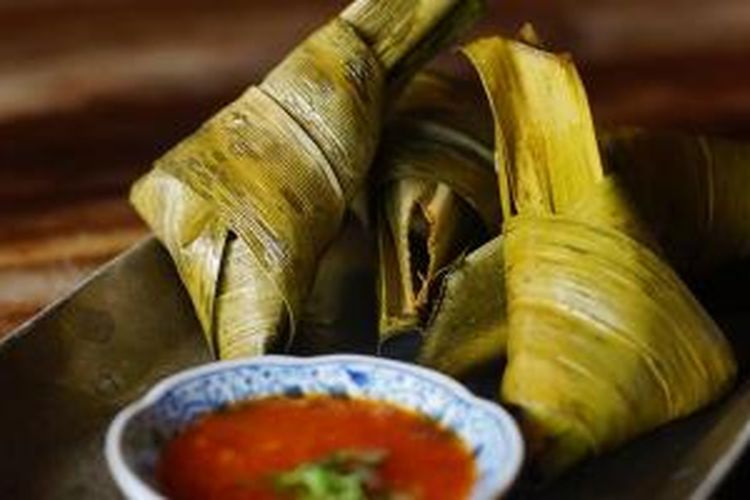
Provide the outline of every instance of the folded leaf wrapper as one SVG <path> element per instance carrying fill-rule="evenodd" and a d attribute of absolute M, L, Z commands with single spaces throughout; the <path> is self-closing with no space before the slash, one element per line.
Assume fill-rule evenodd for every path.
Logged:
<path fill-rule="evenodd" d="M 535 462 L 543 475 L 554 475 L 587 456 L 603 452 L 657 426 L 690 413 L 718 398 L 730 387 L 737 369 L 733 354 L 721 332 L 664 259 L 661 250 L 618 178 L 607 176 L 602 166 L 585 92 L 570 57 L 552 54 L 519 42 L 494 38 L 477 41 L 466 49 L 485 86 L 496 120 L 496 158 L 502 205 L 506 213 L 503 238 L 508 328 L 507 366 L 501 386 L 501 400 L 517 408 Z"/>
<path fill-rule="evenodd" d="M 376 200 L 378 220 L 377 231 L 379 256 L 378 291 L 380 313 L 379 326 L 381 343 L 396 342 L 401 334 L 421 332 L 433 306 L 432 299 L 444 271 L 460 256 L 499 231 L 500 217 L 491 152 L 492 122 L 488 110 L 482 104 L 482 90 L 435 73 L 421 73 L 405 89 L 393 119 L 388 123 L 376 165 L 378 178 Z"/>
<path fill-rule="evenodd" d="M 364 181 L 378 143 L 386 100 L 428 57 L 455 37 L 481 10 L 480 0 L 394 1 L 359 0 L 298 46 L 258 85 L 251 88 L 155 163 L 153 170 L 134 185 L 131 195 L 133 204 L 168 249 L 187 288 L 210 345 L 222 359 L 263 353 L 271 343 L 292 335 L 314 276 L 319 256 L 339 230 L 346 209 Z"/>
<path fill-rule="evenodd" d="M 456 377 L 460 377 L 485 364 L 496 361 L 505 355 L 508 331 L 505 294 L 503 236 L 497 236 L 453 264 L 446 274 L 430 316 L 424 328 L 424 341 L 418 356 L 418 362 Z"/>
<path fill-rule="evenodd" d="M 503 400 L 523 409 L 524 424 L 533 446 L 539 446 L 544 473 L 556 473 L 588 455 L 600 453 L 657 426 L 686 415 L 719 397 L 729 388 L 735 371 L 732 352 L 716 325 L 665 262 L 645 246 L 619 232 L 608 231 L 571 218 L 549 216 L 526 221 L 520 216 L 506 226 L 507 289 L 509 326 L 508 365 L 502 384 Z"/>

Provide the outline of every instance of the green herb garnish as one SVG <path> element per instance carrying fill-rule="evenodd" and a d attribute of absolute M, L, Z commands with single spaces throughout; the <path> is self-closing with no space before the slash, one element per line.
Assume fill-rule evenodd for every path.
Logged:
<path fill-rule="evenodd" d="M 278 489 L 293 493 L 296 500 L 403 500 L 408 500 L 410 496 L 388 490 L 382 482 L 378 469 L 387 456 L 387 452 L 377 449 L 366 450 L 340 450 L 318 461 L 305 463 L 287 472 L 282 472 L 274 477 L 275 484 Z"/>

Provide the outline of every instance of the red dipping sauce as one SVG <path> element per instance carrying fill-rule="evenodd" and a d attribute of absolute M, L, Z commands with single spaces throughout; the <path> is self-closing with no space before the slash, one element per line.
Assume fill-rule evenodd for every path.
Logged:
<path fill-rule="evenodd" d="M 202 499 L 291 499 L 295 496 L 276 489 L 269 477 L 342 450 L 365 449 L 380 449 L 386 453 L 377 471 L 384 484 L 396 491 L 407 493 L 416 500 L 463 500 L 467 498 L 475 478 L 474 461 L 468 449 L 455 434 L 423 416 L 387 403 L 356 399 L 342 399 L 325 396 L 309 396 L 300 398 L 279 397 L 256 400 L 204 417 L 168 443 L 162 455 L 157 472 L 163 492 L 171 498 L 179 500 Z"/>

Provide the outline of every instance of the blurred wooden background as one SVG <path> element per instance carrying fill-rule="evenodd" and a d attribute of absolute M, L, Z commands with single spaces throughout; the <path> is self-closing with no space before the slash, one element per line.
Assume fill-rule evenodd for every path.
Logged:
<path fill-rule="evenodd" d="M 126 203 L 127 186 L 158 155 L 261 75 L 304 35 L 343 6 L 344 0 L 0 0 L 0 333 L 7 332 L 101 264 L 147 233 Z M 533 22 L 550 46 L 573 52 L 587 84 L 596 119 L 601 123 L 636 124 L 750 137 L 750 0 L 490 0 L 490 13 L 473 34 L 513 33 L 525 19 Z"/>

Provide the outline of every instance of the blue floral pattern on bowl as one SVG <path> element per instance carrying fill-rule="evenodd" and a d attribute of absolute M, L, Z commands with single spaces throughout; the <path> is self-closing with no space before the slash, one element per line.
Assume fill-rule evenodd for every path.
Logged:
<path fill-rule="evenodd" d="M 384 401 L 408 408 L 428 416 L 457 433 L 473 452 L 477 468 L 477 480 L 470 498 L 480 500 L 496 498 L 509 488 L 521 468 L 523 457 L 523 442 L 514 421 L 501 407 L 473 396 L 461 385 L 442 375 L 426 369 L 398 362 L 363 356 L 344 355 L 307 358 L 268 356 L 238 361 L 217 362 L 177 374 L 159 383 L 142 399 L 130 405 L 115 418 L 107 434 L 106 457 L 115 480 L 127 497 L 141 499 L 160 499 L 154 473 L 161 446 L 200 416 L 231 404 L 251 399 L 279 395 L 324 394 Z"/>

